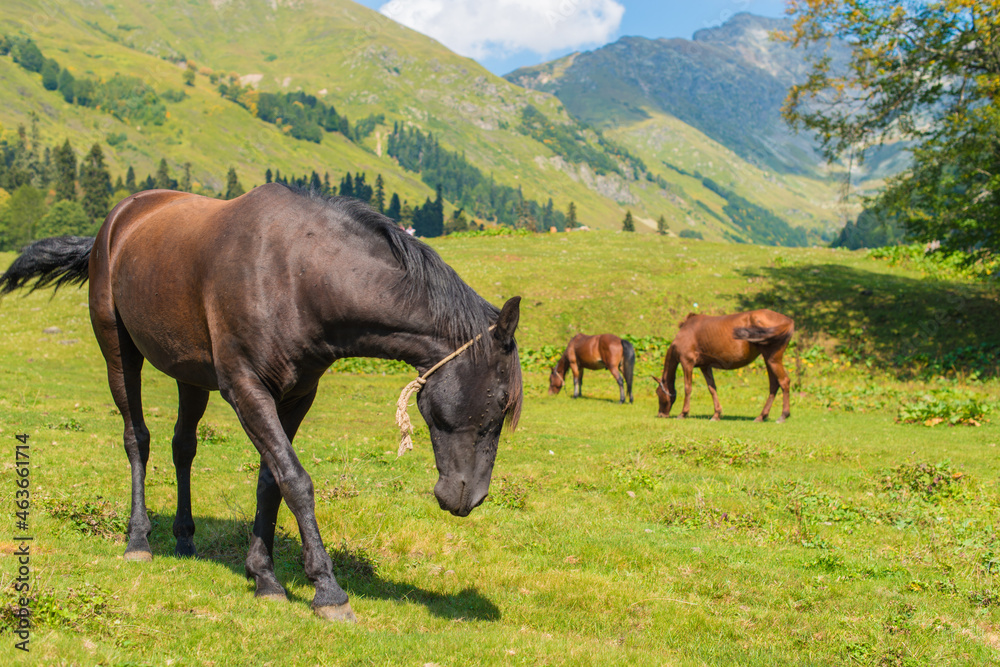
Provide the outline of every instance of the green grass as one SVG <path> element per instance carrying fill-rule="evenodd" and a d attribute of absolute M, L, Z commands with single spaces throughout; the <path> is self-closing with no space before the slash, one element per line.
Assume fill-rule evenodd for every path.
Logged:
<path fill-rule="evenodd" d="M 577 330 L 670 338 L 687 310 L 724 311 L 782 296 L 781 308 L 797 319 L 797 346 L 785 357 L 793 378 L 792 417 L 784 424 L 752 423 L 764 399 L 766 380 L 761 366 L 716 374 L 724 419 L 712 424 L 708 391 L 697 378 L 690 420 L 658 419 L 650 373 L 658 373 L 662 358 L 640 356 L 634 405 L 617 406 L 617 387 L 606 372 L 587 372 L 583 399 L 547 396 L 547 373 L 529 370 L 521 429 L 502 438 L 490 499 L 465 520 L 442 513 L 431 493 L 436 476 L 427 430 L 414 410 L 416 450 L 397 460 L 393 408 L 407 375 L 329 373 L 295 443 L 298 454 L 315 481 L 320 529 L 360 621 L 356 626 L 331 625 L 312 617 L 295 521 L 283 507 L 276 542 L 277 573 L 292 595 L 289 604 L 256 602 L 241 569 L 254 500 L 257 457 L 227 405 L 214 395 L 205 418 L 192 480 L 199 560 L 174 559 L 171 527 L 176 496 L 169 444 L 177 404 L 173 382 L 150 368 L 144 372 L 145 412 L 153 438 L 148 487 L 154 562 L 143 564 L 122 561 L 121 522 L 128 512 L 128 470 L 99 352 L 89 330 L 85 292 L 74 289 L 5 298 L 0 309 L 0 457 L 0 508 L 12 518 L 14 433 L 31 434 L 36 627 L 30 657 L 16 654 L 9 631 L 1 634 L 3 656 L 30 664 L 241 664 L 360 664 L 983 665 L 1000 660 L 1000 549 L 996 529 L 1000 431 L 993 411 L 979 427 L 897 423 L 898 407 L 931 391 L 972 397 L 992 407 L 997 401 L 997 373 L 928 375 L 924 361 L 899 365 L 904 338 L 919 356 L 976 337 L 993 341 L 997 291 L 993 286 L 928 277 L 854 253 L 743 247 L 606 233 L 441 240 L 435 246 L 469 283 L 494 303 L 515 294 L 524 295 L 519 344 L 528 350 L 561 345 Z M 912 339 L 927 311 L 949 294 L 959 295 L 933 333 Z M 15 569 L 10 556 L 0 559 L 0 588 L 7 592 Z"/>

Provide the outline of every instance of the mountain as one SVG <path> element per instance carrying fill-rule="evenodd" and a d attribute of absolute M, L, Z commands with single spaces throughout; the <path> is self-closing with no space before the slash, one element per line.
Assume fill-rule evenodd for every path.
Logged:
<path fill-rule="evenodd" d="M 114 177 L 132 165 L 139 176 L 153 172 L 163 156 L 175 175 L 189 162 L 195 183 L 218 192 L 231 165 L 246 186 L 262 183 L 265 168 L 298 175 L 311 170 L 337 178 L 346 171 L 383 175 L 387 189 L 418 205 L 444 180 L 447 210 L 465 206 L 474 188 L 480 197 L 523 197 L 538 203 L 534 216 L 575 203 L 580 221 L 592 227 L 619 228 L 626 210 L 632 210 L 641 232 L 655 229 L 655 219 L 662 215 L 674 233 L 686 230 L 711 239 L 800 244 L 831 234 L 843 224 L 836 206 L 837 186 L 820 171 L 773 169 L 765 159 L 744 158 L 704 121 L 676 115 L 623 87 L 624 101 L 601 111 L 600 99 L 584 100 L 582 90 L 570 100 L 503 79 L 433 41 L 349 0 L 51 0 L 43 5 L 27 0 L 7 0 L 0 21 L 0 34 L 31 41 L 63 70 L 106 87 L 131 85 L 145 97 L 119 100 L 119 106 L 66 102 L 57 90 L 47 90 L 39 73 L 25 69 L 13 56 L 0 56 L 0 87 L 7 103 L 0 108 L 0 133 L 13 141 L 16 126 L 36 120 L 42 143 L 48 146 L 69 138 L 80 155 L 92 142 L 101 142 Z M 357 134 L 315 120 L 314 112 L 334 109 Z M 153 101 L 165 109 L 158 123 L 142 122 L 139 110 L 154 108 Z M 569 73 L 587 53 L 564 65 Z M 402 130 L 411 132 L 401 149 Z M 628 40 L 624 49 L 640 48 Z"/>

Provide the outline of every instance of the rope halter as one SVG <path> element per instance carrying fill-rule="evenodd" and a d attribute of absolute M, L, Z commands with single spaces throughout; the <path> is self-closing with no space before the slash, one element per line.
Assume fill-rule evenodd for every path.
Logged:
<path fill-rule="evenodd" d="M 413 448 L 412 437 L 413 429 L 407 409 L 412 396 L 419 392 L 422 387 L 426 384 L 427 378 L 446 363 L 455 358 L 482 338 L 483 334 L 478 334 L 472 339 L 438 362 L 424 373 L 404 387 L 397 402 L 396 421 L 400 431 L 400 442 L 397 452 L 397 458 Z M 495 328 L 496 324 L 488 328 L 491 332 Z"/>

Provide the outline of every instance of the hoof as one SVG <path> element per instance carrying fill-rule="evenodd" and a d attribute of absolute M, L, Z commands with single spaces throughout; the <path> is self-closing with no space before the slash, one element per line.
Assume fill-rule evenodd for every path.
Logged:
<path fill-rule="evenodd" d="M 193 545 L 187 546 L 182 547 L 180 544 L 175 547 L 175 557 L 184 558 L 197 558 L 197 552 Z"/>
<path fill-rule="evenodd" d="M 357 619 L 349 603 L 335 606 L 333 605 L 318 607 L 313 607 L 314 613 L 324 620 L 342 622 L 356 623 Z"/>
<path fill-rule="evenodd" d="M 713 415 L 710 419 L 710 421 L 716 422 L 721 420 L 721 417 L 718 415 Z"/>
<path fill-rule="evenodd" d="M 154 559 L 152 555 L 149 551 L 128 551 L 130 552 L 125 552 L 123 557 L 125 561 L 150 562 Z"/>
<path fill-rule="evenodd" d="M 786 421 L 786 417 L 784 415 L 777 420 L 776 419 L 776 423 L 782 423 Z"/>
<path fill-rule="evenodd" d="M 755 418 L 754 422 L 762 423 L 763 422 L 766 420 L 766 417 L 761 416 L 757 416 L 759 417 Z"/>

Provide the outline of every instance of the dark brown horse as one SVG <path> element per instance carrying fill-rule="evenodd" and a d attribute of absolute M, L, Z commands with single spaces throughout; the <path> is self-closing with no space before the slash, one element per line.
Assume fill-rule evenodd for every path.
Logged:
<path fill-rule="evenodd" d="M 407 235 L 390 220 L 353 199 L 318 197 L 270 183 L 229 202 L 165 190 L 146 191 L 126 198 L 111 211 L 96 238 L 46 238 L 28 247 L 0 280 L 4 294 L 38 277 L 34 286 L 89 281 L 91 322 L 107 364 L 109 385 L 124 422 L 124 446 L 131 466 L 132 492 L 126 560 L 151 560 L 150 524 L 143 496 L 150 441 L 140 397 L 140 372 L 145 360 L 177 381 L 180 405 L 172 443 L 179 506 L 173 528 L 177 555 L 195 555 L 190 501 L 190 472 L 197 445 L 196 430 L 212 390 L 218 390 L 235 411 L 261 457 L 256 514 L 245 568 L 259 597 L 285 599 L 286 592 L 275 576 L 272 554 L 276 518 L 281 501 L 285 500 L 300 526 L 305 572 L 315 586 L 314 611 L 326 619 L 354 620 L 347 594 L 338 585 L 315 518 L 313 484 L 290 444 L 316 395 L 318 381 L 336 358 L 364 356 L 404 360 L 423 372 L 470 339 L 477 343 L 429 377 L 416 402 L 429 427 L 439 478 L 434 490 L 441 508 L 464 517 L 486 498 L 504 419 L 516 426 L 522 398 L 520 368 L 514 334 L 519 318 L 519 296 L 498 309 L 479 297 L 431 248 Z"/>
<path fill-rule="evenodd" d="M 712 316 L 689 314 L 667 351 L 662 378 L 653 377 L 659 402 L 658 417 L 667 417 L 676 398 L 675 381 L 677 364 L 681 364 L 684 375 L 685 399 L 680 417 L 687 417 L 690 409 L 693 369 L 700 368 L 706 380 L 714 405 L 713 421 L 721 417 L 721 407 L 717 393 L 712 369 L 733 369 L 746 366 L 759 356 L 763 356 L 770 383 L 770 391 L 761 413 L 754 421 L 762 421 L 767 418 L 779 386 L 783 394 L 783 410 L 778 422 L 783 422 L 790 414 L 789 377 L 782 364 L 783 354 L 794 332 L 794 323 L 791 318 L 770 310 L 763 309 L 722 316 Z"/>
<path fill-rule="evenodd" d="M 632 386 L 635 361 L 635 351 L 631 343 L 611 334 L 591 335 L 577 334 L 569 342 L 564 353 L 550 374 L 549 395 L 557 395 L 563 386 L 567 369 L 572 370 L 574 390 L 572 398 L 579 398 L 582 394 L 583 369 L 599 370 L 607 368 L 618 384 L 620 392 L 620 403 L 624 403 L 626 396 L 625 386 L 627 382 L 628 401 L 632 402 Z"/>

